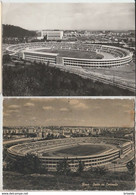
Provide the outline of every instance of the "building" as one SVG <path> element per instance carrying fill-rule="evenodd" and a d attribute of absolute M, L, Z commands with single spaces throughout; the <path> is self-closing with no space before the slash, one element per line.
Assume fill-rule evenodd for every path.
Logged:
<path fill-rule="evenodd" d="M 37 34 L 37 39 L 40 39 L 38 40 L 45 38 L 47 39 L 45 40 L 56 40 L 54 41 L 62 40 L 63 36 L 63 31 L 56 31 L 58 30 L 54 31 L 56 30 L 52 31 L 42 30 L 43 31 L 38 31 Z"/>
<path fill-rule="evenodd" d="M 132 60 L 132 53 L 125 49 L 117 47 L 109 46 L 98 44 L 85 44 L 69 43 L 49 42 L 47 43 L 43 42 L 45 43 L 40 43 L 16 45 L 8 47 L 6 51 L 11 52 L 13 53 L 11 55 L 17 58 L 19 58 L 18 53 L 22 51 L 23 55 L 23 59 L 27 61 L 34 61 L 38 62 L 45 63 L 49 62 L 53 64 L 60 64 L 65 66 L 86 67 L 105 67 L 120 66 L 129 64 Z M 90 52 L 95 52 L 99 54 L 109 54 L 110 58 L 105 57 L 101 59 L 91 58 L 84 56 L 81 59 L 80 54 L 84 51 L 88 52 L 88 53 L 90 57 Z M 78 52 L 78 55 L 74 56 L 72 54 L 68 55 L 67 52 L 69 50 Z M 53 40 L 53 34 L 50 34 L 48 38 Z M 45 49 L 46 49 L 50 52 L 43 52 L 41 51 Z M 58 39 L 56 34 L 56 40 Z M 63 53 L 65 50 L 65 56 Z M 54 33 L 54 37 L 55 39 L 55 35 Z M 56 32 L 58 31 L 53 31 Z"/>
<path fill-rule="evenodd" d="M 54 64 L 58 63 L 57 62 L 57 58 L 58 54 L 54 53 L 47 53 L 41 52 L 29 51 L 25 51 L 23 54 L 23 59 L 25 59 L 27 61 L 36 62 L 41 63 L 39 62 L 44 63 L 49 63 L 47 62 Z"/>
<path fill-rule="evenodd" d="M 47 40 L 62 40 L 63 36 L 63 31 L 48 31 L 47 34 Z"/>
<path fill-rule="evenodd" d="M 72 170 L 77 170 L 80 161 L 84 162 L 84 169 L 86 170 L 92 167 L 102 166 L 110 163 L 115 160 L 120 158 L 124 158 L 128 153 L 134 150 L 134 143 L 131 141 L 126 139 L 108 138 L 109 139 L 103 138 L 79 137 L 81 138 L 73 138 L 57 139 L 32 142 L 25 143 L 11 146 L 7 149 L 9 155 L 12 159 L 16 159 L 16 158 L 25 156 L 28 152 L 34 154 L 38 155 L 42 163 L 47 169 L 52 171 L 56 171 L 58 163 L 63 160 L 67 157 L 69 165 Z M 96 144 L 108 144 L 108 146 L 107 150 L 98 154 L 81 156 L 77 153 L 76 157 L 72 155 L 64 156 L 64 153 L 62 156 L 60 155 L 43 156 L 42 154 L 45 152 L 55 151 L 59 149 L 69 148 L 69 147 L 73 146 L 77 146 L 81 144 L 91 144 L 89 143 Z"/>

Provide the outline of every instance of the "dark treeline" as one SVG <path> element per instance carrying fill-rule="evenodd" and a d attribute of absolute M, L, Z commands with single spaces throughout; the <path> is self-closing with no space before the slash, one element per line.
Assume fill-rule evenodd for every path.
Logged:
<path fill-rule="evenodd" d="M 36 34 L 36 32 L 34 31 L 30 31 L 17 26 L 9 25 L 4 25 L 3 23 L 3 36 L 4 38 L 9 37 L 15 37 L 19 38 L 20 37 L 24 37 L 35 36 Z"/>

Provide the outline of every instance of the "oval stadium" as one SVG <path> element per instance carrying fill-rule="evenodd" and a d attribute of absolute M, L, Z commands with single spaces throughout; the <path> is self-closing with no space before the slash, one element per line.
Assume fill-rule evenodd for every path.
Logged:
<path fill-rule="evenodd" d="M 130 140 L 110 138 L 88 137 L 81 137 L 77 138 L 69 138 L 53 140 L 32 141 L 27 143 L 22 143 L 15 145 L 12 146 L 8 148 L 8 153 L 9 157 L 13 159 L 13 160 L 17 158 L 21 158 L 27 154 L 34 154 L 39 157 L 42 163 L 47 169 L 51 171 L 55 171 L 57 170 L 57 166 L 59 162 L 65 159 L 67 159 L 71 170 L 76 171 L 78 167 L 80 161 L 84 163 L 84 170 L 88 170 L 92 167 L 103 166 L 111 163 L 115 160 L 117 159 L 124 158 L 132 149 L 133 151 L 133 144 Z"/>
<path fill-rule="evenodd" d="M 132 53 L 127 50 L 126 49 L 117 47 L 98 44 L 77 43 L 67 42 L 37 42 L 33 43 L 26 43 L 9 46 L 6 50 L 12 57 L 25 60 L 25 61 L 32 62 L 43 63 L 47 64 L 48 63 L 58 65 L 60 65 L 78 67 L 115 67 L 125 65 L 129 65 L 129 64 L 132 60 Z"/>

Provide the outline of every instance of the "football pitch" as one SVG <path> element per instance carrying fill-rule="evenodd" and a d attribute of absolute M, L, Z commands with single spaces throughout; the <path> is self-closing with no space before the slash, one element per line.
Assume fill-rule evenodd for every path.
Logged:
<path fill-rule="evenodd" d="M 83 156 L 94 155 L 99 154 L 109 149 L 109 145 L 103 145 L 87 144 L 88 145 L 84 144 L 82 145 L 70 146 L 70 147 L 58 149 L 57 150 L 46 153 L 44 153 L 44 156 L 47 156 L 45 155 L 50 156 L 50 155 L 53 156 L 51 155 L 56 156 Z"/>
<path fill-rule="evenodd" d="M 78 58 L 83 59 L 102 59 L 103 57 L 103 55 L 99 54 L 95 53 L 97 52 L 91 51 L 81 51 L 69 50 L 57 49 L 59 50 L 53 49 L 49 49 L 43 48 L 45 49 L 41 49 L 35 50 L 36 52 L 55 53 L 59 54 L 59 56 L 64 57 Z"/>

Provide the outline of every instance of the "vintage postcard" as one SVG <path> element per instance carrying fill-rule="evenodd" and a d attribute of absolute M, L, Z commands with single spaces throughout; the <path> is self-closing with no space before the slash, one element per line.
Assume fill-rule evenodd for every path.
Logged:
<path fill-rule="evenodd" d="M 135 91 L 135 2 L 131 1 L 114 2 L 109 0 L 104 2 L 98 1 L 95 2 L 90 0 L 90 2 L 37 2 L 23 2 L 3 1 L 0 8 L 1 16 L 1 47 L 0 92 L 3 91 L 0 97 L 1 133 L 1 146 L 2 190 L 10 195 L 10 191 L 21 192 L 31 192 L 68 191 L 81 191 L 85 192 L 96 191 L 100 192 L 111 191 L 135 191 Z"/>
<path fill-rule="evenodd" d="M 110 2 L 70 3 L 16 3 L 2 3 L 2 42 L 3 58 L 2 62 L 3 68 L 3 95 L 6 96 L 133 96 L 135 91 L 135 2 Z"/>
<path fill-rule="evenodd" d="M 134 116 L 134 99 L 89 99 L 67 98 L 5 98 L 3 104 L 3 190 L 90 190 L 124 190 L 135 190 L 135 139 Z"/>

